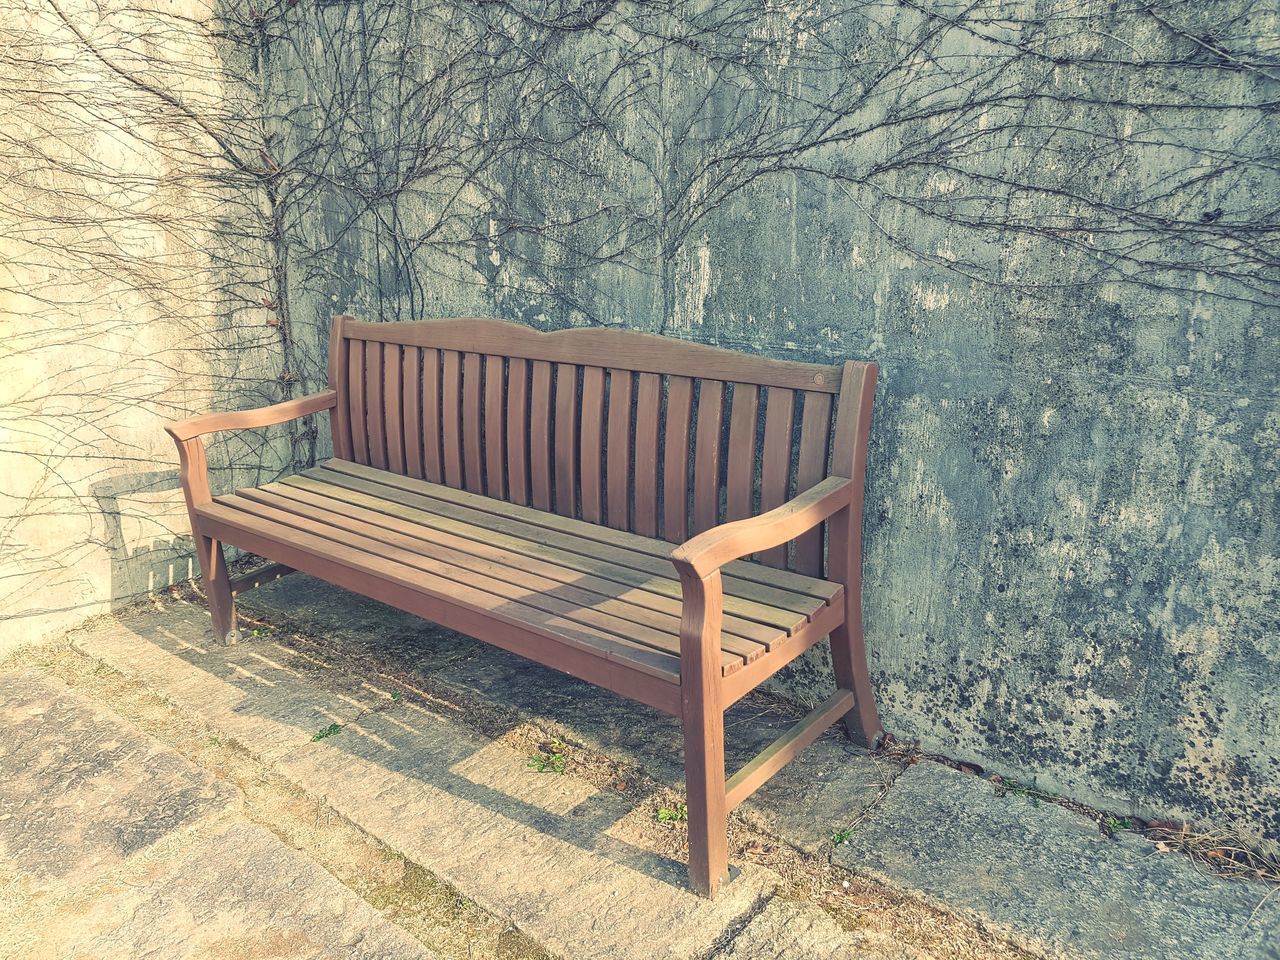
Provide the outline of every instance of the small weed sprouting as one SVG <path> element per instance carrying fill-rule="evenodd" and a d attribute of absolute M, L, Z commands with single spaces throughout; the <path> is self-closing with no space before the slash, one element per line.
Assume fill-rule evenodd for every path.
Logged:
<path fill-rule="evenodd" d="M 846 845 L 854 833 L 854 829 L 851 827 L 834 831 L 831 837 L 831 841 L 834 846 Z"/>
<path fill-rule="evenodd" d="M 659 808 L 656 815 L 657 822 L 662 823 L 674 823 L 687 822 L 688 818 L 688 813 L 687 804 L 682 802 L 678 802 L 670 807 L 664 806 Z"/>
<path fill-rule="evenodd" d="M 397 690 L 390 691 L 390 698 L 394 701 L 401 699 L 401 692 Z"/>
<path fill-rule="evenodd" d="M 1013 795 L 1025 797 L 1037 808 L 1042 800 L 1054 800 L 1055 796 L 1013 779 L 1003 777 L 997 781 L 994 777 L 992 781 L 995 786 L 998 795 Z"/>
<path fill-rule="evenodd" d="M 1105 834 L 1112 835 L 1121 831 L 1128 831 L 1133 829 L 1133 823 L 1128 817 L 1119 817 L 1112 815 L 1108 815 L 1101 821 L 1101 825 Z"/>
<path fill-rule="evenodd" d="M 312 742 L 316 742 L 338 734 L 343 728 L 343 724 L 332 723 L 331 724 L 315 733 L 311 739 Z"/>
<path fill-rule="evenodd" d="M 554 739 L 541 745 L 538 753 L 531 756 L 528 767 L 540 773 L 548 773 L 565 774 L 567 767 L 567 757 L 564 743 L 558 739 Z"/>
<path fill-rule="evenodd" d="M 250 632 L 250 635 L 255 638 L 261 638 L 269 636 L 274 631 L 274 627 L 270 626 L 261 626 L 253 628 Z"/>

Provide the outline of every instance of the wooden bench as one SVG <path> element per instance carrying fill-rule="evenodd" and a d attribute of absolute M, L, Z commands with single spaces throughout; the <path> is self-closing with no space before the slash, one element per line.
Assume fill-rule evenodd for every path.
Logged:
<path fill-rule="evenodd" d="M 211 414 L 166 426 L 179 448 L 182 480 L 215 630 L 220 641 L 236 640 L 233 593 L 222 551 L 225 542 L 342 586 L 682 718 L 690 837 L 689 873 L 693 889 L 712 897 L 727 875 L 726 814 L 841 717 L 851 738 L 871 747 L 883 736 L 864 656 L 860 593 L 860 539 L 864 476 L 876 367 L 859 361 L 830 366 L 772 360 L 652 335 L 592 328 L 549 333 L 488 319 L 370 323 L 335 317 L 329 349 L 329 390 L 257 410 Z M 725 779 L 724 711 L 807 649 L 830 636 L 837 691 L 747 766 Z M 209 490 L 203 434 L 264 426 L 331 410 L 333 459 L 278 482 L 217 497 Z"/>

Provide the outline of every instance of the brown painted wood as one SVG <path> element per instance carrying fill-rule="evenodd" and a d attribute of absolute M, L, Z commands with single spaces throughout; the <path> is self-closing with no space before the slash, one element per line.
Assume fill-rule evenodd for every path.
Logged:
<path fill-rule="evenodd" d="M 726 784 L 726 808 L 731 811 L 819 737 L 838 719 L 849 712 L 854 704 L 853 694 L 846 690 L 839 690 L 825 700 L 732 776 Z"/>
<path fill-rule="evenodd" d="M 615 369 L 609 372 L 609 406 L 606 451 L 607 523 L 613 528 L 623 530 L 630 529 L 630 484 L 632 469 L 631 452 L 632 430 L 633 378 L 631 371 Z"/>
<path fill-rule="evenodd" d="M 643 373 L 638 376 L 635 427 L 634 482 L 634 510 L 630 530 L 647 537 L 657 537 L 659 530 L 658 502 L 659 466 L 659 442 L 661 415 L 661 379 L 657 374 Z"/>
<path fill-rule="evenodd" d="M 270 563 L 249 574 L 234 578 L 230 582 L 230 593 L 233 598 L 248 591 L 283 578 L 295 571 L 291 568 L 282 564 Z"/>
<path fill-rule="evenodd" d="M 255 553 L 437 623 L 445 627 L 485 638 L 492 644 L 669 713 L 680 714 L 678 671 L 666 669 L 672 658 L 655 653 L 641 657 L 631 648 L 615 649 L 594 634 L 546 615 L 524 621 L 517 614 L 528 610 L 510 611 L 489 606 L 483 598 L 474 606 L 467 602 L 473 598 L 466 588 L 438 592 L 429 588 L 439 585 L 381 558 L 371 557 L 330 541 L 259 520 L 217 504 L 202 506 L 201 520 L 211 531 Z"/>
<path fill-rule="evenodd" d="M 275 561 L 277 574 L 299 569 L 682 717 L 690 827 L 690 880 L 695 889 L 712 896 L 727 874 L 726 814 L 842 715 L 851 736 L 871 746 L 883 736 L 866 665 L 861 603 L 861 521 L 875 366 L 849 361 L 842 368 L 780 361 L 645 335 L 597 329 L 542 333 L 490 320 L 368 324 L 343 316 L 334 319 L 329 356 L 330 391 L 255 411 L 209 415 L 170 425 L 215 631 L 221 641 L 236 639 L 234 595 L 262 577 L 230 583 L 222 548 L 228 541 Z M 726 782 L 724 774 L 723 712 L 828 635 L 839 689 L 835 695 Z M 336 459 L 292 478 L 213 499 L 202 435 L 278 423 L 330 409 Z M 829 579 L 821 579 L 824 529 Z M 790 466 L 793 441 L 799 449 L 793 482 Z M 787 542 L 796 552 L 787 570 Z"/>
<path fill-rule="evenodd" d="M 483 422 L 482 401 L 483 397 L 482 358 L 479 353 L 465 353 L 463 367 L 463 396 L 462 421 L 464 456 L 464 485 L 467 490 L 477 493 L 484 491 L 483 462 Z"/>
<path fill-rule="evenodd" d="M 691 487 L 689 472 L 692 420 L 693 381 L 685 377 L 673 377 L 669 379 L 664 429 L 663 465 L 663 509 L 664 513 L 663 536 L 668 542 L 680 543 L 688 537 L 689 492 Z"/>
<path fill-rule="evenodd" d="M 333 318 L 329 343 L 328 366 L 328 383 L 337 394 L 330 423 L 332 446 L 336 457 L 353 460 L 348 376 L 349 366 L 349 342 L 345 333 L 345 325 L 354 319 L 346 315 L 338 315 Z"/>
<path fill-rule="evenodd" d="M 825 607 L 819 610 L 812 621 L 786 638 L 771 645 L 768 656 L 755 661 L 733 675 L 725 678 L 722 693 L 723 702 L 726 709 L 750 693 L 766 680 L 812 647 L 826 640 L 842 623 L 845 613 L 841 594 L 839 605 Z"/>
<path fill-rule="evenodd" d="M 405 466 L 407 475 L 421 479 L 424 475 L 424 442 L 422 424 L 424 404 L 421 379 L 422 351 L 416 347 L 407 347 L 403 349 L 402 364 L 402 385 L 403 435 Z"/>
<path fill-rule="evenodd" d="M 552 505 L 552 467 L 554 460 L 552 444 L 552 365 L 545 361 L 534 361 L 533 367 L 530 406 L 531 410 L 529 435 L 530 457 L 531 503 L 538 510 L 550 510 Z"/>
<path fill-rule="evenodd" d="M 369 464 L 369 451 L 365 411 L 366 400 L 365 379 L 365 341 L 355 340 L 349 342 L 349 366 L 348 379 L 350 390 L 350 415 L 352 434 L 354 461 L 363 464 Z"/>
<path fill-rule="evenodd" d="M 680 570 L 685 605 L 680 637 L 680 684 L 689 834 L 689 879 L 693 891 L 712 898 L 728 877 L 728 868 L 724 746 L 724 708 L 721 698 L 721 673 L 718 660 L 723 595 L 719 570 L 704 579 Z"/>
<path fill-rule="evenodd" d="M 460 567 L 474 568 L 492 575 L 519 578 L 528 573 L 555 583 L 558 595 L 580 597 L 583 602 L 627 619 L 677 636 L 682 607 L 678 599 L 626 583 L 582 572 L 572 557 L 538 543 L 492 532 L 442 515 L 424 518 L 422 512 L 400 515 L 379 511 L 377 501 L 360 495 L 331 497 L 317 491 L 324 489 L 287 483 L 272 483 L 261 488 L 237 490 L 237 496 L 287 509 L 304 517 L 342 528 L 357 520 L 360 532 L 375 527 L 406 537 L 432 551 L 448 550 Z M 736 617 L 725 617 L 722 649 L 751 662 L 757 659 L 785 635 L 782 631 Z"/>
<path fill-rule="evenodd" d="M 169 423 L 165 425 L 166 432 L 178 442 L 222 431 L 254 428 L 282 423 L 332 408 L 338 397 L 335 391 L 327 390 L 254 410 L 212 413 L 187 420 Z"/>
<path fill-rule="evenodd" d="M 543 333 L 518 324 L 483 318 L 453 318 L 449 319 L 392 323 L 351 322 L 349 336 L 412 345 L 522 357 L 547 361 L 607 367 L 616 365 L 619 358 L 626 358 L 626 368 L 633 371 L 727 381 L 836 393 L 839 387 L 840 367 L 765 358 L 661 336 L 630 331 L 585 328 Z"/>
<path fill-rule="evenodd" d="M 581 518 L 591 523 L 600 523 L 603 518 L 604 504 L 603 500 L 602 461 L 604 445 L 603 433 L 605 400 L 605 372 L 600 366 L 584 367 L 582 378 L 581 413 L 581 461 L 580 474 Z"/>
<path fill-rule="evenodd" d="M 680 587 L 673 565 L 666 563 L 632 565 L 636 560 L 631 554 L 601 545 L 595 541 L 475 510 L 426 496 L 405 493 L 397 499 L 386 499 L 387 489 L 354 477 L 343 477 L 340 485 L 326 482 L 317 474 L 288 477 L 281 484 L 287 496 L 319 496 L 384 515 L 388 523 L 402 519 L 427 529 L 421 535 L 432 537 L 435 531 L 500 548 L 503 552 L 523 558 L 515 562 L 544 561 L 574 572 L 571 579 L 579 583 L 588 578 L 605 579 L 628 591 L 637 590 L 654 597 L 644 602 L 652 608 L 680 614 Z M 725 582 L 726 633 L 760 642 L 771 648 L 782 636 L 805 628 L 808 617 L 760 603 L 750 597 L 751 584 L 728 577 Z M 824 604 L 809 597 L 809 608 L 816 611 Z"/>
<path fill-rule="evenodd" d="M 507 393 L 507 486 L 508 498 L 514 503 L 523 505 L 529 502 L 528 486 L 529 464 L 528 427 L 529 405 L 529 366 L 526 360 L 513 357 L 508 364 Z"/>
<path fill-rule="evenodd" d="M 441 421 L 441 357 L 436 349 L 423 349 L 422 354 L 423 371 L 422 376 L 422 428 L 424 455 L 424 479 L 433 482 L 442 482 L 444 477 L 443 454 L 443 429 Z"/>
<path fill-rule="evenodd" d="M 766 399 L 766 411 L 762 455 L 760 510 L 764 512 L 779 506 L 788 499 L 793 445 L 795 391 L 778 388 L 769 388 Z M 774 567 L 785 567 L 788 558 L 785 544 L 760 553 L 760 561 Z"/>
<path fill-rule="evenodd" d="M 370 342 L 366 344 L 364 372 L 366 400 L 364 410 L 365 428 L 369 443 L 369 462 L 372 467 L 387 470 L 386 420 L 383 401 L 383 364 L 384 344 L 380 342 Z"/>
<path fill-rule="evenodd" d="M 846 508 L 851 501 L 853 484 L 850 479 L 839 477 L 830 477 L 783 505 L 761 515 L 722 524 L 694 537 L 675 549 L 671 555 L 673 563 L 689 565 L 701 578 L 729 562 L 792 540 L 814 528 L 837 511 Z"/>
<path fill-rule="evenodd" d="M 577 516 L 577 507 L 578 397 L 578 368 L 570 364 L 556 364 L 555 408 L 555 511 L 563 516 Z"/>
<path fill-rule="evenodd" d="M 485 445 L 485 494 L 493 498 L 504 499 L 506 495 L 505 482 L 507 469 L 506 440 L 506 413 L 504 398 L 506 377 L 504 359 L 500 356 L 485 357 L 484 441 Z"/>
<path fill-rule="evenodd" d="M 732 521 L 751 516 L 753 512 L 753 493 L 755 489 L 756 449 L 758 419 L 759 389 L 755 384 L 737 383 L 733 389 L 729 430 L 725 520 Z"/>
<path fill-rule="evenodd" d="M 403 415 L 403 348 L 396 344 L 384 344 L 383 365 L 383 377 L 384 415 L 388 469 L 396 473 L 404 474 L 410 472 L 406 470 Z"/>
<path fill-rule="evenodd" d="M 692 533 L 697 534 L 716 526 L 719 521 L 721 488 L 721 447 L 723 431 L 723 416 L 724 384 L 718 381 L 702 380 L 697 403 L 697 417 L 694 464 Z"/>
<path fill-rule="evenodd" d="M 807 393 L 804 398 L 799 454 L 796 470 L 796 493 L 802 493 L 812 487 L 826 476 L 830 433 L 831 399 L 827 394 Z M 823 555 L 822 529 L 815 529 L 802 535 L 796 542 L 794 568 L 798 572 L 813 576 L 821 576 Z"/>
<path fill-rule="evenodd" d="M 450 486 L 459 488 L 463 486 L 462 387 L 462 357 L 457 351 L 446 351 L 442 355 L 441 391 L 442 395 L 441 414 L 443 469 L 443 482 Z"/>
<path fill-rule="evenodd" d="M 421 495 L 471 511 L 496 528 L 517 524 L 532 536 L 550 539 L 553 535 L 570 539 L 577 548 L 597 555 L 617 558 L 617 562 L 639 569 L 662 573 L 670 573 L 673 552 L 670 545 L 593 523 L 562 517 L 553 513 L 495 501 L 445 486 L 430 485 L 345 461 L 329 461 L 303 475 L 372 492 L 406 503 Z M 789 612 L 809 615 L 815 608 L 813 600 L 825 603 L 840 590 L 838 585 L 744 561 L 735 561 L 725 565 L 725 573 L 735 593 L 750 597 L 763 605 L 771 605 L 775 612 L 785 612 L 790 623 L 796 622 Z"/>
<path fill-rule="evenodd" d="M 616 641 L 679 656 L 678 620 L 657 615 L 628 603 L 597 595 L 554 578 L 537 575 L 518 565 L 482 559 L 469 549 L 454 549 L 437 541 L 427 544 L 419 538 L 334 511 L 316 507 L 300 509 L 291 500 L 260 494 L 252 498 L 239 495 L 218 498 L 214 501 L 291 528 L 315 535 L 488 594 L 510 608 L 524 605 L 587 627 Z M 721 668 L 728 674 L 744 665 L 747 656 L 757 657 L 765 653 L 761 646 L 734 639 L 733 644 L 744 649 L 743 655 L 723 646 L 720 651 Z"/>
<path fill-rule="evenodd" d="M 833 668 L 839 687 L 853 691 L 857 709 L 848 712 L 845 721 L 846 731 L 852 740 L 870 748 L 876 747 L 884 736 L 866 661 L 862 608 L 861 553 L 864 484 L 877 369 L 873 364 L 851 363 L 845 365 L 836 422 L 831 471 L 834 476 L 849 476 L 852 492 L 850 506 L 836 514 L 829 525 L 829 577 L 845 586 L 846 615 L 843 622 L 831 635 Z"/>

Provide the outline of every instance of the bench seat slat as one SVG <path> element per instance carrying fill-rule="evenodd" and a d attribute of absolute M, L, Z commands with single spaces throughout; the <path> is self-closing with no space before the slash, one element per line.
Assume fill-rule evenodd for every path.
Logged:
<path fill-rule="evenodd" d="M 341 522 L 341 518 L 315 511 L 303 514 L 236 495 L 216 498 L 216 503 L 343 545 L 491 596 L 494 602 L 541 611 L 609 636 L 622 643 L 632 642 L 664 654 L 678 655 L 678 635 L 631 622 L 582 602 L 589 595 L 584 591 L 572 597 L 553 582 L 509 567 L 499 569 L 491 565 L 485 573 L 461 564 L 461 554 L 438 547 L 424 552 L 420 546 L 415 549 L 411 538 L 356 521 Z M 744 658 L 724 651 L 721 658 L 723 671 L 730 674 L 744 665 Z"/>
<path fill-rule="evenodd" d="M 338 531 L 345 530 L 489 577 L 518 586 L 523 591 L 541 592 L 591 612 L 617 618 L 617 622 L 603 623 L 596 617 L 584 621 L 618 635 L 678 655 L 679 615 L 657 611 L 629 600 L 625 586 L 593 578 L 481 543 L 322 497 L 282 485 L 273 484 L 262 488 L 237 491 L 238 498 L 295 515 L 296 521 L 283 521 L 307 530 L 320 524 Z M 767 653 L 766 645 L 729 635 L 722 644 L 726 675 Z"/>
<path fill-rule="evenodd" d="M 418 570 L 344 544 L 256 516 L 215 501 L 197 508 L 198 515 L 221 537 L 265 556 L 277 555 L 289 566 L 388 602 L 422 597 L 426 604 L 407 603 L 401 608 L 455 629 L 468 630 L 466 613 L 480 614 L 491 623 L 506 624 L 528 634 L 574 650 L 578 655 L 612 661 L 632 672 L 638 672 L 675 685 L 679 679 L 679 659 L 528 606 L 514 604 L 481 590 Z M 525 654 L 576 675 L 580 673 L 563 665 L 567 658 L 554 656 L 543 642 L 539 651 Z M 523 638 L 508 636 L 497 639 L 498 632 L 491 629 L 482 632 L 507 648 L 523 654 Z M 380 583 L 402 588 L 394 601 L 379 587 Z M 612 690 L 632 685 L 625 681 L 601 683 Z M 671 709 L 654 701 L 664 699 L 655 694 L 641 698 L 663 709 Z"/>
<path fill-rule="evenodd" d="M 402 524 L 414 530 L 416 536 L 434 540 L 442 537 L 463 540 L 469 550 L 485 556 L 494 551 L 524 566 L 537 565 L 574 584 L 596 590 L 607 595 L 616 595 L 620 587 L 628 588 L 622 596 L 633 603 L 679 618 L 683 612 L 678 581 L 612 564 L 593 555 L 572 552 L 548 543 L 535 533 L 526 538 L 468 522 L 460 516 L 443 514 L 385 499 L 360 490 L 332 485 L 301 475 L 261 488 L 321 505 L 347 515 L 358 516 L 390 529 L 403 529 Z M 770 647 L 788 632 L 776 626 L 732 614 L 725 617 L 724 629 L 726 633 Z M 430 506 L 432 501 L 421 497 L 418 502 Z M 449 509 L 449 504 L 438 504 L 438 508 Z M 365 486 L 376 491 L 376 484 Z"/>
<path fill-rule="evenodd" d="M 643 579 L 658 578 L 665 584 L 653 588 L 679 599 L 683 594 L 670 560 L 623 549 L 555 526 L 541 526 L 511 512 L 491 513 L 454 499 L 455 490 L 429 484 L 416 492 L 339 472 L 316 469 L 284 481 L 293 482 L 310 479 L 326 484 L 354 489 L 384 500 L 390 507 L 416 507 L 433 514 L 450 516 L 484 528 L 486 536 L 503 535 L 549 545 L 596 562 L 595 572 L 610 578 L 629 576 Z M 727 612 L 779 628 L 789 634 L 806 622 L 821 602 L 777 591 L 744 580 L 725 578 Z M 775 594 L 800 609 L 793 610 L 762 600 L 760 596 Z"/>
<path fill-rule="evenodd" d="M 347 461 L 332 459 L 307 472 L 327 471 L 367 478 L 410 492 L 421 492 L 552 529 L 566 530 L 587 539 L 636 552 L 661 561 L 663 574 L 671 570 L 669 558 L 673 545 L 663 540 L 653 539 L 588 522 L 577 521 L 542 511 L 471 496 L 466 492 L 443 486 L 424 483 Z M 764 602 L 777 603 L 785 609 L 808 610 L 813 607 L 806 597 L 829 601 L 841 590 L 837 583 L 747 561 L 732 561 L 723 568 L 727 577 L 762 585 L 774 599 Z"/>

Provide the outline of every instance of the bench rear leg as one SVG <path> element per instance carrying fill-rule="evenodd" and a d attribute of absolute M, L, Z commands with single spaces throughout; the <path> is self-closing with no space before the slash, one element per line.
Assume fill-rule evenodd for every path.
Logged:
<path fill-rule="evenodd" d="M 197 552 L 207 599 L 209 605 L 215 637 L 219 643 L 231 644 L 239 641 L 239 633 L 236 627 L 236 615 L 226 563 L 221 542 L 196 532 Z"/>
<path fill-rule="evenodd" d="M 829 524 L 829 577 L 845 586 L 844 597 L 845 613 L 844 622 L 830 635 L 831 649 L 835 678 L 838 688 L 854 692 L 855 706 L 844 718 L 845 729 L 850 739 L 869 750 L 878 747 L 884 736 L 867 665 L 863 629 L 861 567 L 861 502 L 855 506 L 838 511 Z"/>
<path fill-rule="evenodd" d="M 869 749 L 878 747 L 884 736 L 866 662 L 865 651 L 860 619 L 853 621 L 846 619 L 845 623 L 831 634 L 833 664 L 837 687 L 854 692 L 855 706 L 843 719 L 847 735 L 854 742 Z"/>

